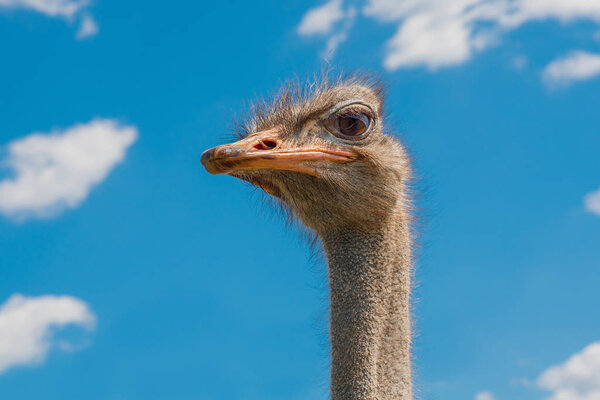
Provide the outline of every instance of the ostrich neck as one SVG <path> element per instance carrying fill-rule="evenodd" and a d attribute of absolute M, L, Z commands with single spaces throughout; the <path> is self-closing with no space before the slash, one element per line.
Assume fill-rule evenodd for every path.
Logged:
<path fill-rule="evenodd" d="M 412 400 L 411 383 L 411 329 L 410 324 L 411 252 L 410 231 L 405 217 L 400 213 L 388 225 L 366 232 L 348 229 L 322 235 L 323 242 L 328 261 L 331 316 L 330 324 L 331 346 L 331 400 Z"/>

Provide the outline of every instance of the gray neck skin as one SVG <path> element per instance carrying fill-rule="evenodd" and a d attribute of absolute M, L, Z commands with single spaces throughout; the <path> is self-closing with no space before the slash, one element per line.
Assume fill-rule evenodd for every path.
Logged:
<path fill-rule="evenodd" d="M 411 242 L 408 224 L 403 215 L 399 215 L 392 223 L 369 232 L 359 232 L 350 229 L 322 235 L 323 242 L 328 261 L 331 311 L 330 324 L 332 368 L 331 373 L 331 400 L 412 400 L 411 381 L 411 338 L 410 315 Z"/>

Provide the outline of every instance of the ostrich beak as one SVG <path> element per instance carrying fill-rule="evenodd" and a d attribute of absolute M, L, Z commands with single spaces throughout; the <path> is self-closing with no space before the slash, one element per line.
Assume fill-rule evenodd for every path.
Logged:
<path fill-rule="evenodd" d="M 263 169 L 270 169 L 294 171 L 314 176 L 318 175 L 316 170 L 308 162 L 328 162 L 343 163 L 351 161 L 357 156 L 353 153 L 340 149 L 334 149 L 315 145 L 291 147 L 286 145 L 280 136 L 280 132 L 277 128 L 252 134 L 234 143 L 215 147 L 205 151 L 201 157 L 201 162 L 210 174 L 229 174 L 237 171 Z"/>

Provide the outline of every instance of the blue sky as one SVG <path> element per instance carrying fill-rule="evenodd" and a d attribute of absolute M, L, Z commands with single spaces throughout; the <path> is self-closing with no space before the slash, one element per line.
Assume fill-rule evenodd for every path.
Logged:
<path fill-rule="evenodd" d="M 262 203 L 256 191 L 231 178 L 206 174 L 198 160 L 203 149 L 225 142 L 233 120 L 255 96 L 271 94 L 286 78 L 311 76 L 327 63 L 338 69 L 376 71 L 387 82 L 389 124 L 408 147 L 418 173 L 418 203 L 422 222 L 415 299 L 416 388 L 422 399 L 527 400 L 598 400 L 600 393 L 600 320 L 597 316 L 600 275 L 600 1 L 462 0 L 456 2 L 393 0 L 306 2 L 153 2 L 97 0 L 92 4 L 71 0 L 0 0 L 0 296 L 0 397 L 13 400 L 82 398 L 91 400 L 214 399 L 325 399 L 328 385 L 327 300 L 325 266 L 299 237 Z"/>

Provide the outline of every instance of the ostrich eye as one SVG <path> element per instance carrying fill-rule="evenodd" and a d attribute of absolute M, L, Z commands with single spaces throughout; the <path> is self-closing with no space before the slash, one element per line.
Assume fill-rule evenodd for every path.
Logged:
<path fill-rule="evenodd" d="M 370 119 L 367 115 L 360 113 L 351 113 L 349 114 L 343 114 L 339 116 L 335 119 L 334 126 L 335 130 L 343 136 L 347 137 L 356 138 L 364 134 L 368 129 L 370 125 Z"/>

